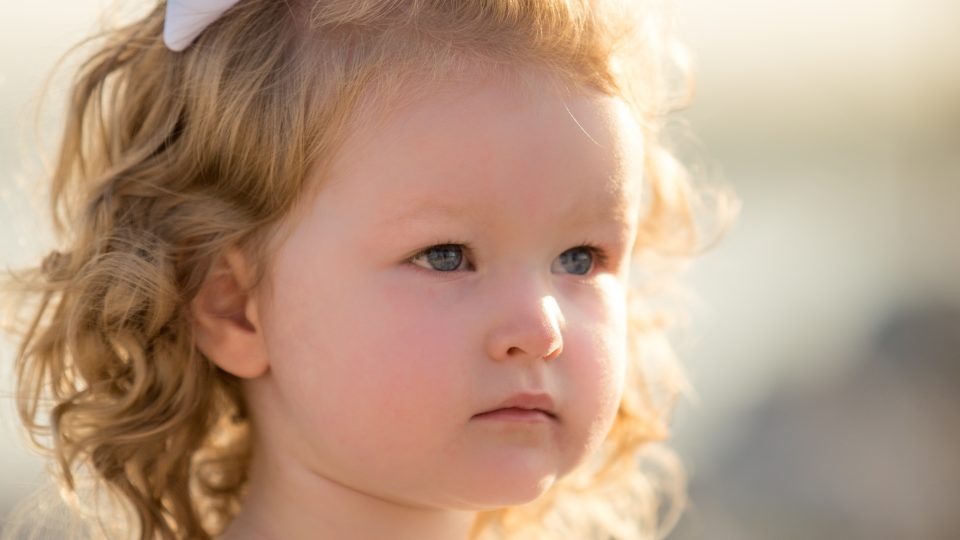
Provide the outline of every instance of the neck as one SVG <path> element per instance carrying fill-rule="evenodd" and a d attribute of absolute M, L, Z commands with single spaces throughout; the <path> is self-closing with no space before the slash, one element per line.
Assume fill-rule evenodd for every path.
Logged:
<path fill-rule="evenodd" d="M 307 469 L 291 459 L 278 459 L 268 451 L 255 452 L 251 465 L 249 490 L 240 512 L 224 533 L 221 540 L 280 540 L 351 538 L 357 540 L 371 540 L 389 538 L 396 540 L 420 540 L 426 538 L 442 540 L 467 540 L 476 512 L 424 508 L 405 505 L 356 490 Z"/>

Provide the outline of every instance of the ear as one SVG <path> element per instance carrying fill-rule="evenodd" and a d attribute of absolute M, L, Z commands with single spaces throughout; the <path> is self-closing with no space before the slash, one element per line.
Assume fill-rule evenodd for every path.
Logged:
<path fill-rule="evenodd" d="M 249 289 L 252 273 L 252 269 L 240 251 L 231 248 L 217 262 L 190 306 L 194 321 L 194 329 L 197 347 L 212 361 L 225 371 L 242 378 L 255 378 L 265 373 L 269 365 L 264 338 L 260 325 L 256 297 Z"/>

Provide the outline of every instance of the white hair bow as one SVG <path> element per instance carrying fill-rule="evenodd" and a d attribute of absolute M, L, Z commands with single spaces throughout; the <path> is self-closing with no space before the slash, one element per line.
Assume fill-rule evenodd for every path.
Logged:
<path fill-rule="evenodd" d="M 163 37 L 165 45 L 173 51 L 178 52 L 187 48 L 205 28 L 216 20 L 240 0 L 167 0 Z"/>

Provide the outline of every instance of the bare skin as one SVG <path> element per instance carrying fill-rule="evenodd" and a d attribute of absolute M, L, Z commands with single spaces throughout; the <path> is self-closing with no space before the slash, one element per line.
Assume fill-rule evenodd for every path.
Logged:
<path fill-rule="evenodd" d="M 626 355 L 626 289 L 640 196 L 638 135 L 620 100 L 590 93 L 561 96 L 545 78 L 535 98 L 504 82 L 485 79 L 461 91 L 442 93 L 395 112 L 385 123 L 346 141 L 326 183 L 276 255 L 272 294 L 239 294 L 248 271 L 237 254 L 226 259 L 227 278 L 209 285 L 197 300 L 198 346 L 221 367 L 243 378 L 255 434 L 249 494 L 223 540 L 336 538 L 465 540 L 478 512 L 532 502 L 596 450 L 612 424 L 622 394 Z M 549 397 L 549 411 L 526 410 L 515 416 L 483 415 L 519 392 Z M 221 303 L 218 317 L 204 303 Z"/>

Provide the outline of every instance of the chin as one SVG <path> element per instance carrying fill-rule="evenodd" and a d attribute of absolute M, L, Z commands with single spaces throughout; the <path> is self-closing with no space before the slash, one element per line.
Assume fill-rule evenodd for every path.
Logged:
<path fill-rule="evenodd" d="M 559 478 L 557 468 L 529 467 L 504 464 L 498 467 L 479 468 L 460 486 L 465 489 L 461 491 L 462 500 L 471 506 L 470 510 L 480 511 L 527 504 L 537 499 L 549 490 Z"/>

